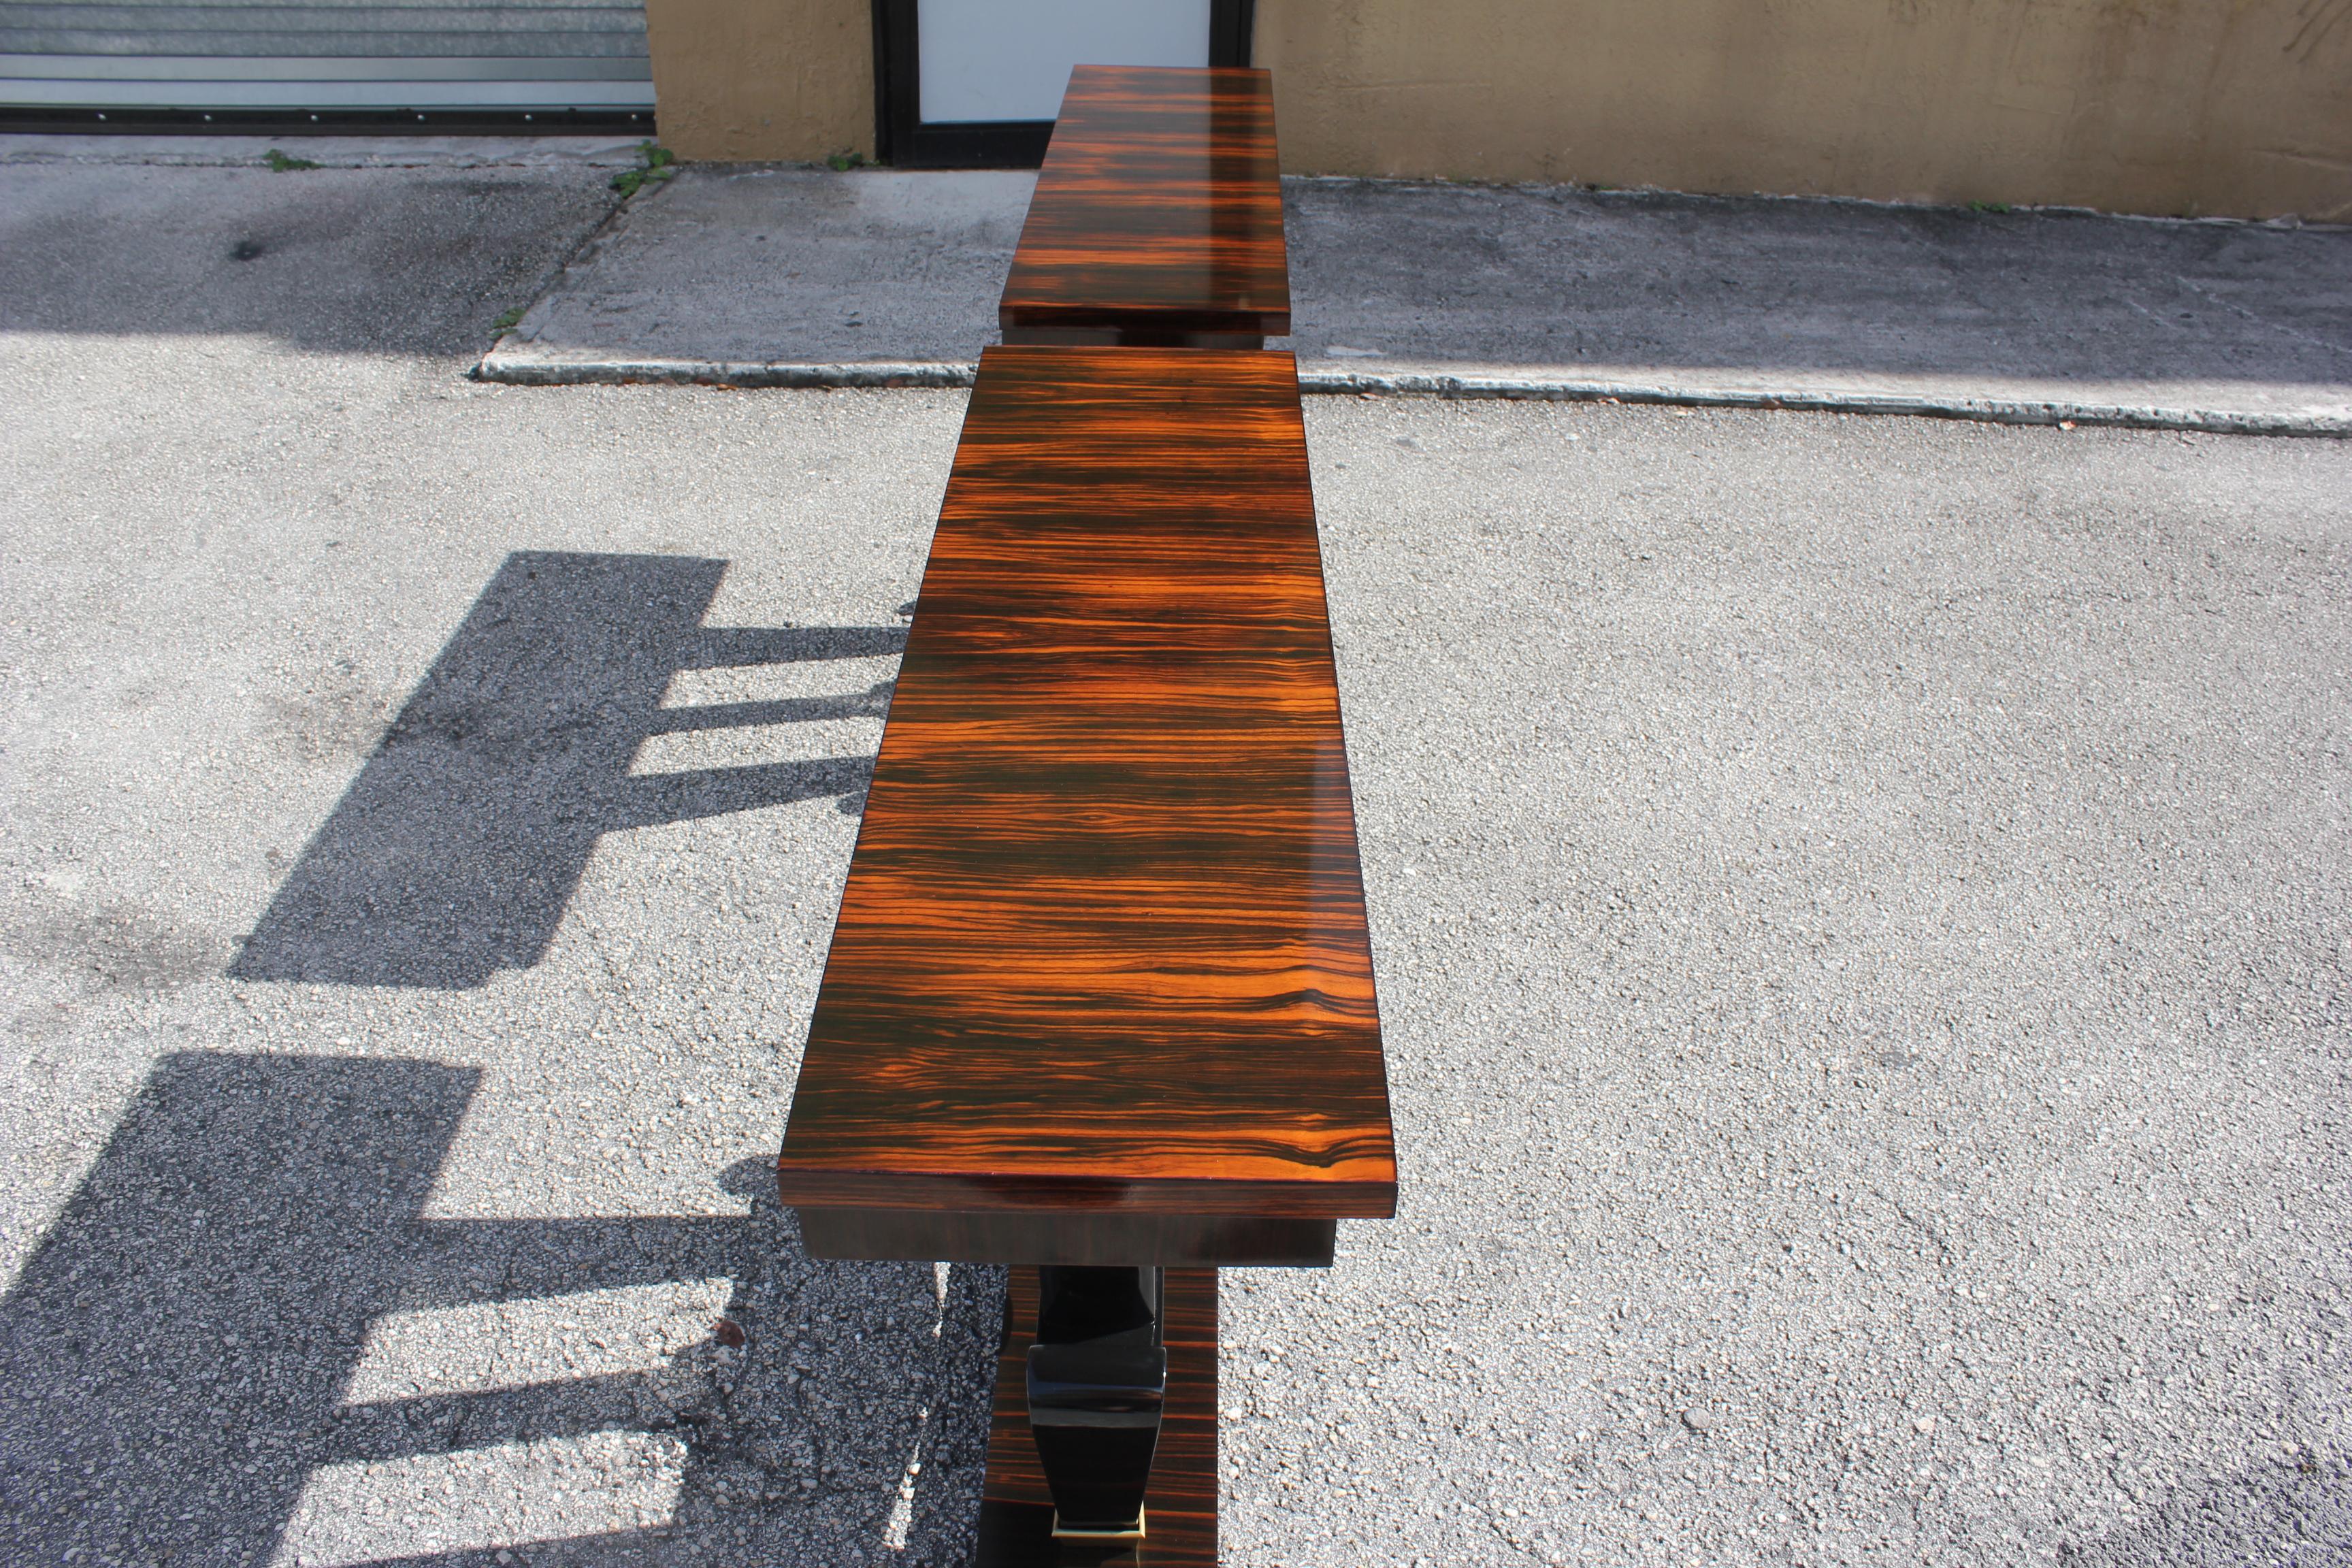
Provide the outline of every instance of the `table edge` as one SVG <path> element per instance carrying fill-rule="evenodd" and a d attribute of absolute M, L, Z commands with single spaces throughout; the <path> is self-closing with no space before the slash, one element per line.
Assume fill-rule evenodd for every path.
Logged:
<path fill-rule="evenodd" d="M 778 1196 L 786 1205 L 857 1208 L 920 1209 L 1063 1215 L 1113 1214 L 1318 1219 L 1393 1217 L 1398 1194 L 1395 1176 L 1289 1181 L 1256 1179 L 1066 1176 L 1034 1173 L 886 1171 L 801 1166 L 778 1160 Z"/>

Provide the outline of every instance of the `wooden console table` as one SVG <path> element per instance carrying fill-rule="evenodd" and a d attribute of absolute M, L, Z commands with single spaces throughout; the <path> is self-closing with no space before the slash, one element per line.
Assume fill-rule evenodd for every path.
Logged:
<path fill-rule="evenodd" d="M 1151 1429 L 1134 1483 L 1149 1479 L 1142 1540 L 1055 1542 L 1044 1484 L 1068 1490 L 1016 1426 L 1022 1400 L 1000 1397 L 983 1532 L 987 1561 L 1213 1562 L 1215 1267 L 1328 1264 L 1336 1219 L 1392 1214 L 1396 1172 L 1351 802 L 1293 359 L 1287 353 L 1033 346 L 986 351 L 952 469 L 841 907 L 779 1164 L 781 1192 L 816 1257 L 971 1260 L 1050 1266 L 1015 1288 L 1119 1292 L 1066 1346 L 1144 1330 L 1142 1377 L 1046 1364 L 1043 1384 L 1097 1458 L 1114 1432 Z M 1025 1351 L 1028 1415 L 1045 1432 L 1038 1352 Z M 1166 1383 L 1150 1389 L 1150 1351 L 1165 1350 Z"/>
<path fill-rule="evenodd" d="M 983 1565 L 1208 1565 L 1216 1561 L 1217 1268 L 1329 1265 L 1338 1218 L 1391 1215 L 1397 1179 L 1371 963 L 1294 359 L 1262 348 L 1289 320 L 1269 86 L 1265 72 L 1079 68 L 1074 74 L 1003 297 L 1004 346 L 983 353 L 870 788 L 778 1168 L 814 1256 L 1013 1263 L 980 1525 Z"/>
<path fill-rule="evenodd" d="M 1250 348 L 1289 331 L 1289 299 L 1270 75 L 1255 68 L 1182 69 L 1079 66 L 1072 75 L 1001 301 L 1000 323 L 1006 344 L 1047 342 Z"/>

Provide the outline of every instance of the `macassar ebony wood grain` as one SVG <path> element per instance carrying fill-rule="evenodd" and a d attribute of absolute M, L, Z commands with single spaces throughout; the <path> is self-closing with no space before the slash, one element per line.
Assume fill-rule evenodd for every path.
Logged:
<path fill-rule="evenodd" d="M 1170 1355 L 1167 1397 L 1146 1505 L 1147 1534 L 1134 1544 L 1097 1544 L 1052 1539 L 1052 1500 L 1028 1424 L 1024 1362 L 1037 1325 L 1038 1276 L 1032 1267 L 1010 1269 L 1004 1334 L 1000 1352 L 975 1561 L 980 1568 L 1213 1568 L 1217 1557 L 1218 1447 L 1217 1274 L 1213 1269 L 1170 1269 L 1165 1277 L 1162 1337 Z"/>
<path fill-rule="evenodd" d="M 1290 302 L 1269 73 L 1260 70 L 1081 66 L 1073 71 L 999 307 L 1006 343 L 1076 341 L 1242 348 L 1289 331 Z"/>
<path fill-rule="evenodd" d="M 1394 1212 L 1394 1153 L 1349 778 L 1293 359 L 1287 353 L 1003 346 L 983 354 L 887 720 L 778 1163 L 782 1201 L 793 1206 L 1054 1212 L 1068 1220 L 1132 1214 L 1384 1216 Z"/>

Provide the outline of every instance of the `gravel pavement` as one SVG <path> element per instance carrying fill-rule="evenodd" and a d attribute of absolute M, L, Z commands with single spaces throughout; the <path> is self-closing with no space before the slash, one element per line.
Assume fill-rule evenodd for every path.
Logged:
<path fill-rule="evenodd" d="M 1227 1275 L 1223 1555 L 1232 1564 L 2352 1563 L 2352 444 L 1613 406 L 1324 398 L 1308 409 L 1404 1170 L 1399 1218 L 1343 1226 L 1334 1269 Z M 810 1262 L 768 1180 L 884 703 L 962 407 L 958 393 L 491 386 L 462 378 L 498 312 L 602 216 L 597 170 L 329 171 L 317 186 L 235 171 L 77 170 L 80 226 L 38 252 L 0 235 L 0 1561 L 102 1564 L 951 1564 L 970 1552 L 1002 1276 L 982 1268 Z M 268 277 L 235 257 L 248 195 L 318 240 Z M 185 237 L 163 290 L 130 238 L 169 219 Z M 0 170 L 0 215 L 49 189 L 37 170 Z"/>

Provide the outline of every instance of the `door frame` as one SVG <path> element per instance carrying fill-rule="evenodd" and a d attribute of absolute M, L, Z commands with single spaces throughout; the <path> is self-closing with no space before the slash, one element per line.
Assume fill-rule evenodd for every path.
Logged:
<path fill-rule="evenodd" d="M 917 0 L 873 0 L 877 157 L 880 162 L 908 168 L 1037 167 L 1042 163 L 1054 124 L 1051 120 L 923 123 L 920 119 Z M 1211 0 L 1208 64 L 1213 67 L 1244 67 L 1249 65 L 1255 0 Z"/>

